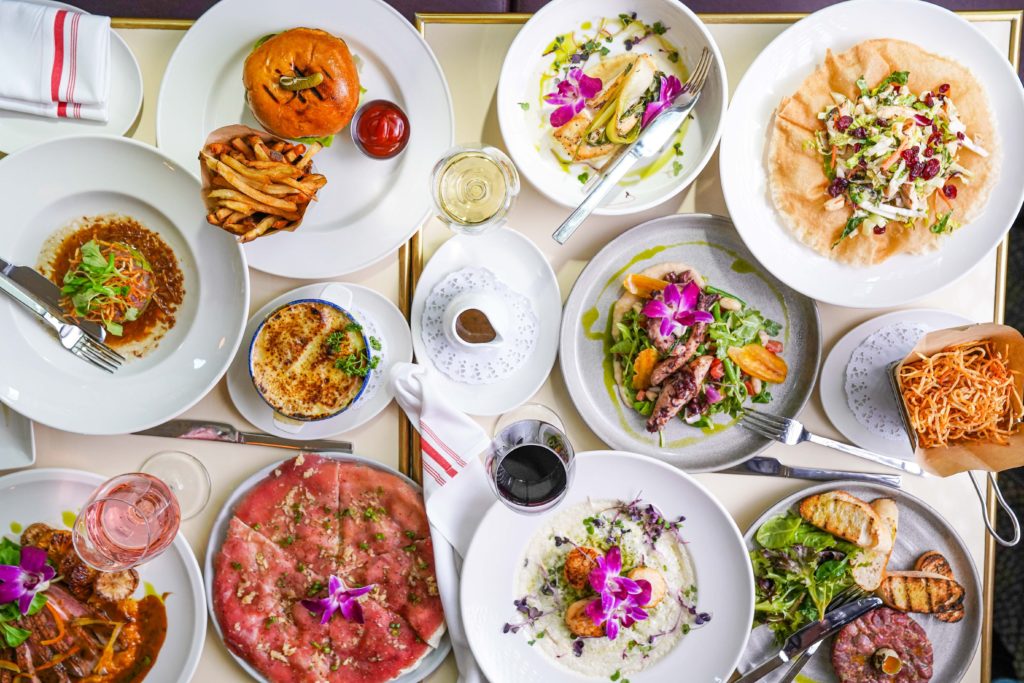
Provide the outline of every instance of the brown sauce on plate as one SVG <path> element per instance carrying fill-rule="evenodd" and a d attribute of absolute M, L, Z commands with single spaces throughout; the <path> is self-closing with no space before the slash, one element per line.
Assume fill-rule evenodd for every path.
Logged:
<path fill-rule="evenodd" d="M 456 318 L 455 331 L 459 338 L 468 343 L 475 344 L 488 343 L 496 339 L 497 333 L 484 312 L 474 308 L 470 308 L 461 312 Z"/>
<path fill-rule="evenodd" d="M 175 253 L 160 237 L 129 216 L 111 214 L 83 218 L 75 223 L 76 228 L 58 236 L 62 238 L 56 247 L 43 255 L 43 273 L 60 286 L 66 273 L 76 264 L 78 251 L 87 241 L 94 240 L 127 244 L 140 252 L 149 263 L 155 280 L 155 290 L 151 300 L 136 320 L 123 323 L 123 335 L 106 334 L 106 344 L 117 349 L 132 347 L 131 354 L 140 356 L 155 347 L 160 338 L 173 327 L 177 310 L 185 297 L 184 278 Z M 75 312 L 69 300 L 65 301 L 65 310 Z"/>

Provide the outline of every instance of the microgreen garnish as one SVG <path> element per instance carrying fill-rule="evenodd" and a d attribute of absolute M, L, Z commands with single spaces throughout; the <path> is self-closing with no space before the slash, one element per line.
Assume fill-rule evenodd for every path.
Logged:
<path fill-rule="evenodd" d="M 79 262 L 63 276 L 61 294 L 69 299 L 75 315 L 82 318 L 102 322 L 109 333 L 119 336 L 123 334 L 123 322 L 135 321 L 154 294 L 154 281 L 151 267 L 141 252 L 125 244 L 90 240 L 79 247 Z"/>

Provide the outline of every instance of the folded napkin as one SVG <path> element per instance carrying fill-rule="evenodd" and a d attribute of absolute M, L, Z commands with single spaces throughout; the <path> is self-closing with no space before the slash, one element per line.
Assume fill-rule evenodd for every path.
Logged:
<path fill-rule="evenodd" d="M 425 367 L 410 363 L 397 363 L 390 369 L 388 381 L 397 401 L 421 436 L 424 498 L 435 547 L 449 542 L 461 557 L 465 556 L 477 525 L 495 500 L 486 478 L 482 456 L 491 440 L 479 425 L 451 405 L 431 382 Z M 436 566 L 437 582 L 460 675 L 459 680 L 468 683 L 481 683 L 485 681 L 468 646 L 459 603 L 459 574 L 462 563 L 437 561 Z"/>
<path fill-rule="evenodd" d="M 0 0 L 0 62 L 4 67 L 0 72 L 0 109 L 57 118 L 74 118 L 107 121 L 110 84 L 110 18 L 80 13 L 60 8 L 10 0 Z"/>

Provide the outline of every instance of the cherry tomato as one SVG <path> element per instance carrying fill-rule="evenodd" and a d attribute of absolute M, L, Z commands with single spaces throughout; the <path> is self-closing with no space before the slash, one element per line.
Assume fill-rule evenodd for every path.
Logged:
<path fill-rule="evenodd" d="M 777 355 L 783 351 L 783 344 L 776 340 L 770 340 L 764 344 L 766 350 Z"/>

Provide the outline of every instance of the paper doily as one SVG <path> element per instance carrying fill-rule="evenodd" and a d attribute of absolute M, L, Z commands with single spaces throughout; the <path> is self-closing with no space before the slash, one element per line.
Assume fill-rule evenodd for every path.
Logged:
<path fill-rule="evenodd" d="M 907 436 L 887 374 L 889 364 L 905 357 L 928 330 L 925 325 L 901 322 L 883 327 L 866 338 L 852 353 L 846 368 L 845 391 L 849 408 L 859 422 L 868 430 L 888 440 L 905 440 Z"/>
<path fill-rule="evenodd" d="M 432 289 L 424 305 L 421 335 L 429 357 L 437 369 L 458 382 L 473 385 L 494 383 L 508 376 L 520 368 L 530 356 L 536 344 L 539 333 L 538 319 L 528 298 L 512 290 L 486 268 L 468 267 L 449 274 Z M 504 330 L 506 341 L 501 347 L 469 353 L 456 348 L 449 342 L 444 332 L 443 318 L 447 307 L 455 297 L 466 292 L 491 292 L 501 299 L 509 312 L 509 330 Z"/>

